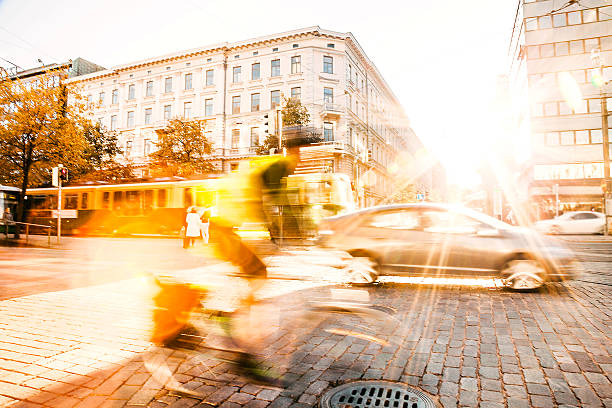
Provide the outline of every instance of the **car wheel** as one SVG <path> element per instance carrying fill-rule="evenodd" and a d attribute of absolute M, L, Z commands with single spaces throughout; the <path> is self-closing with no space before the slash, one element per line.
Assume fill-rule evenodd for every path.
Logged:
<path fill-rule="evenodd" d="M 556 225 L 555 225 L 550 228 L 550 232 L 551 234 L 558 235 L 562 233 L 560 226 Z"/>
<path fill-rule="evenodd" d="M 368 257 L 358 256 L 353 256 L 346 261 L 346 264 L 343 269 L 347 275 L 347 279 L 349 283 L 370 284 L 375 282 L 378 278 L 378 273 L 376 269 L 377 263 Z"/>
<path fill-rule="evenodd" d="M 546 272 L 541 263 L 535 260 L 527 259 L 515 259 L 505 264 L 501 272 L 501 276 L 507 288 L 520 291 L 525 290 L 532 290 L 540 287 L 544 284 Z"/>

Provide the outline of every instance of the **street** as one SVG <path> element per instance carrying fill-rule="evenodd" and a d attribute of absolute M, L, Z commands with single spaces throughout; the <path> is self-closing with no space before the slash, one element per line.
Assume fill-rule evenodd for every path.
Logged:
<path fill-rule="evenodd" d="M 150 406 L 155 407 L 223 406 L 229 408 L 312 407 L 324 392 L 334 386 L 354 379 L 383 379 L 410 384 L 432 395 L 442 406 L 518 407 L 579 406 L 612 406 L 612 312 L 610 300 L 612 280 L 612 242 L 589 236 L 563 237 L 575 251 L 587 270 L 580 280 L 562 284 L 553 284 L 533 293 L 515 293 L 496 287 L 495 283 L 452 280 L 431 285 L 408 279 L 385 277 L 380 284 L 356 288 L 361 295 L 366 293 L 371 303 L 394 308 L 396 321 L 376 333 L 386 344 L 379 344 L 318 329 L 300 342 L 290 342 L 290 312 L 308 299 L 325 298 L 333 288 L 347 289 L 341 282 L 337 256 L 312 248 L 291 248 L 269 258 L 271 279 L 262 292 L 275 340 L 265 346 L 271 365 L 291 361 L 288 374 L 292 384 L 286 389 L 257 385 L 240 376 L 227 364 L 206 360 L 204 366 L 176 351 L 169 356 L 182 383 L 202 396 L 198 399 L 170 392 L 157 383 L 143 364 L 152 345 L 147 341 L 151 328 L 151 290 L 141 275 L 146 272 L 169 273 L 186 279 L 214 284 L 224 299 L 231 285 L 224 266 L 209 259 L 202 248 L 183 250 L 177 240 L 147 239 L 100 239 L 66 238 L 61 248 L 0 248 L 0 376 L 0 406 L 90 407 Z"/>

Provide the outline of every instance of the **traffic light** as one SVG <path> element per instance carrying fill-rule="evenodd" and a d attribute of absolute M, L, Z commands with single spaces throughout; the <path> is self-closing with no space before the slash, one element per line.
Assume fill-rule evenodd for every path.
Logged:
<path fill-rule="evenodd" d="M 64 167 L 61 167 L 59 170 L 59 176 L 62 181 L 68 181 L 68 169 Z"/>
<path fill-rule="evenodd" d="M 264 117 L 264 133 L 268 134 L 269 132 L 269 114 L 265 114 Z"/>

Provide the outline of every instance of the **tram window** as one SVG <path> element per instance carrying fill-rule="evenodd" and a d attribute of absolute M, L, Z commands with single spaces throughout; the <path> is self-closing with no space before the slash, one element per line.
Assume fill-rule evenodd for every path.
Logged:
<path fill-rule="evenodd" d="M 103 192 L 102 203 L 102 208 L 108 209 L 110 206 L 110 192 L 106 191 L 108 192 Z"/>
<path fill-rule="evenodd" d="M 141 205 L 141 191 L 127 191 L 125 199 L 125 207 L 126 215 L 137 215 L 140 213 Z"/>
<path fill-rule="evenodd" d="M 87 194 L 86 192 L 81 194 L 81 209 L 87 209 L 88 207 L 88 192 Z"/>
<path fill-rule="evenodd" d="M 47 196 L 32 196 L 31 199 L 31 208 L 36 209 L 46 209 L 47 207 Z"/>
<path fill-rule="evenodd" d="M 167 190 L 163 189 L 159 189 L 161 190 L 158 190 L 158 199 L 157 206 L 160 207 L 166 207 L 167 205 Z"/>
<path fill-rule="evenodd" d="M 192 189 L 190 188 L 186 188 L 184 191 L 184 207 L 189 207 L 193 204 Z"/>
<path fill-rule="evenodd" d="M 196 194 L 196 205 L 199 207 L 209 207 L 214 205 L 215 203 L 215 199 L 214 192 L 212 191 L 198 191 Z"/>
<path fill-rule="evenodd" d="M 51 196 L 47 196 L 47 203 L 46 208 L 51 209 L 56 209 L 58 208 L 57 203 L 57 199 L 58 199 L 57 195 L 53 195 Z"/>
<path fill-rule="evenodd" d="M 113 209 L 116 210 L 120 210 L 122 207 L 123 196 L 123 192 L 121 191 L 115 191 L 113 194 Z"/>
<path fill-rule="evenodd" d="M 145 211 L 149 211 L 152 209 L 153 205 L 153 190 L 145 190 L 144 193 L 144 209 Z"/>
<path fill-rule="evenodd" d="M 64 199 L 64 209 L 77 209 L 78 200 L 78 196 L 76 194 L 72 194 L 70 195 L 66 195 Z"/>

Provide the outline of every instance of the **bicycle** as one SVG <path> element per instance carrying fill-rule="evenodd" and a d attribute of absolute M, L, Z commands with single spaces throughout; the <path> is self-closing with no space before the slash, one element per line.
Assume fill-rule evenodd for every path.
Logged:
<path fill-rule="evenodd" d="M 157 344 L 145 357 L 145 366 L 155 380 L 168 390 L 187 396 L 204 399 L 197 391 L 188 389 L 182 381 L 180 363 L 172 360 L 173 352 L 178 351 L 187 355 L 183 360 L 188 366 L 196 367 L 213 375 L 222 376 L 227 366 L 218 363 L 229 363 L 229 368 L 248 381 L 277 388 L 285 389 L 288 385 L 288 373 L 303 355 L 298 349 L 313 332 L 319 330 L 335 336 L 350 337 L 386 346 L 390 344 L 389 340 L 379 334 L 386 326 L 398 324 L 393 315 L 395 311 L 389 307 L 369 304 L 367 292 L 348 289 L 331 289 L 332 299 L 301 301 L 293 295 L 294 304 L 283 310 L 283 323 L 279 321 L 276 333 L 269 337 L 253 335 L 254 327 L 247 321 L 263 311 L 253 311 L 266 302 L 259 301 L 252 307 L 228 311 L 206 308 L 205 303 L 210 290 L 206 286 L 183 283 L 169 278 L 155 280 L 161 291 L 155 296 L 157 320 L 162 321 L 164 314 L 174 320 L 174 327 L 159 325 L 151 339 Z M 276 349 L 262 347 L 262 344 L 276 343 Z M 180 293 L 178 304 L 168 301 Z M 222 372 L 215 374 L 216 368 Z"/>

